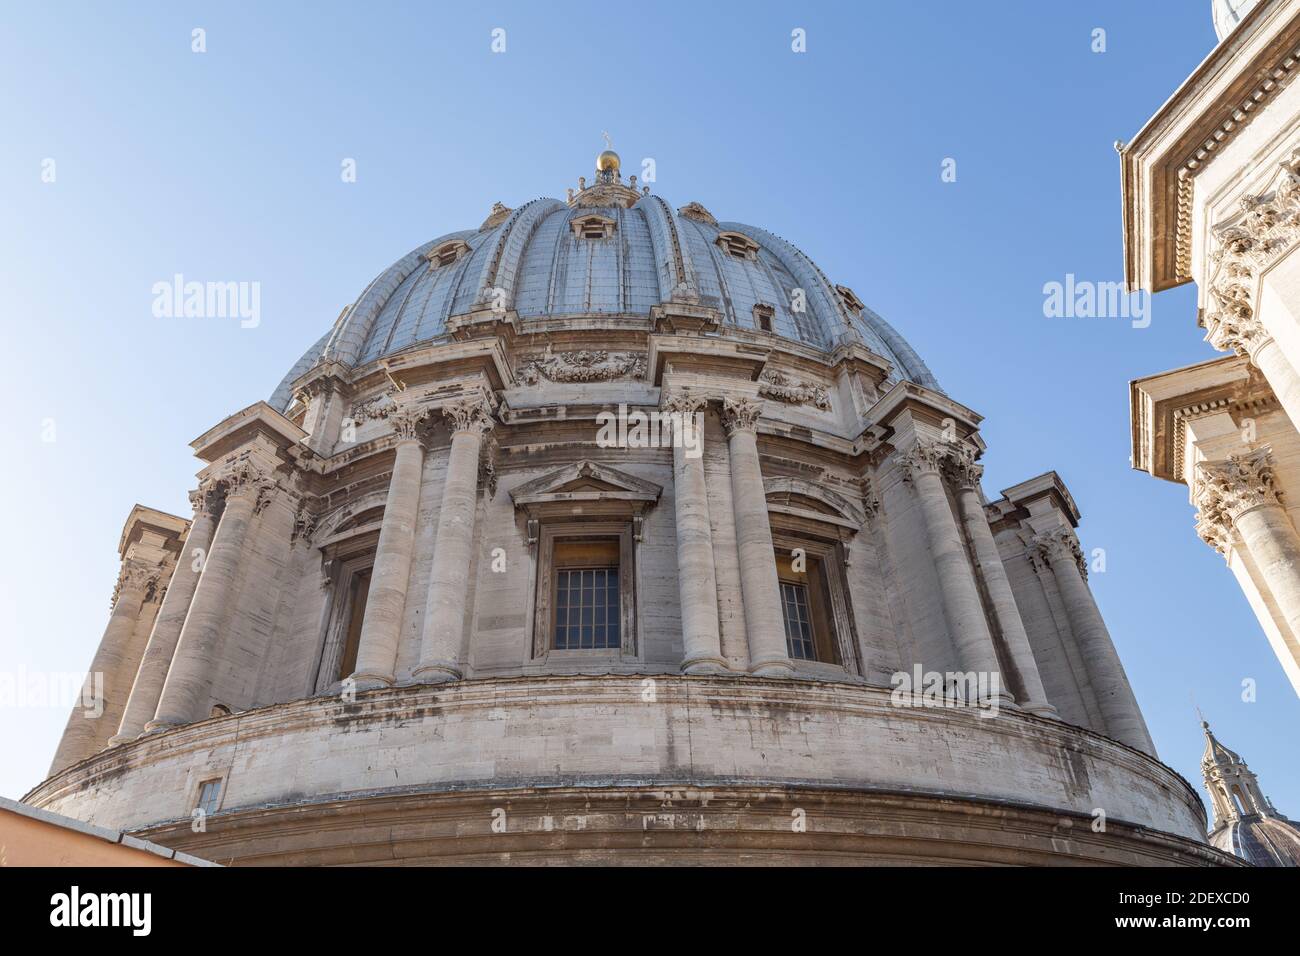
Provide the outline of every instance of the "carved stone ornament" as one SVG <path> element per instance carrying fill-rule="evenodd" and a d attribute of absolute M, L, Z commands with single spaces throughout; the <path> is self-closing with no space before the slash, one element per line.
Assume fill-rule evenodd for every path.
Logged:
<path fill-rule="evenodd" d="M 829 410 L 831 406 L 829 392 L 825 387 L 818 384 L 794 379 L 776 369 L 769 368 L 764 370 L 759 379 L 759 394 L 763 397 L 791 404 L 810 404 L 822 410 Z"/>
<path fill-rule="evenodd" d="M 224 499 L 224 489 L 216 482 L 211 479 L 205 479 L 197 488 L 189 492 L 189 498 L 196 518 L 202 515 L 214 516 L 220 508 L 221 503 Z"/>
<path fill-rule="evenodd" d="M 300 502 L 296 512 L 291 537 L 291 543 L 300 539 L 306 543 L 310 543 L 318 524 L 320 516 L 309 507 L 309 499 L 305 495 Z"/>
<path fill-rule="evenodd" d="M 397 407 L 390 392 L 385 392 L 370 398 L 353 404 L 349 416 L 355 424 L 359 425 L 370 420 L 385 420 Z"/>
<path fill-rule="evenodd" d="M 1245 513 L 1255 508 L 1280 503 L 1274 479 L 1274 464 L 1270 447 L 1263 446 L 1250 452 L 1220 461 L 1199 463 L 1196 467 L 1192 496 L 1198 508 L 1197 531 L 1199 536 L 1218 551 L 1226 553 L 1226 546 L 1231 542 L 1234 524 Z"/>
<path fill-rule="evenodd" d="M 1279 166 L 1270 191 L 1242 197 L 1241 214 L 1236 221 L 1217 230 L 1218 247 L 1209 257 L 1213 268 L 1209 286 L 1210 298 L 1216 304 L 1206 315 L 1207 340 L 1217 349 L 1249 355 L 1271 337 L 1260 326 L 1254 305 L 1258 300 L 1259 277 L 1276 257 L 1292 246 L 1300 232 L 1300 153 L 1299 149 Z"/>
<path fill-rule="evenodd" d="M 748 399 L 724 399 L 722 414 L 722 420 L 728 436 L 738 431 L 745 430 L 755 430 L 762 413 L 762 407 L 761 403 Z"/>
<path fill-rule="evenodd" d="M 869 475 L 863 475 L 860 480 L 860 486 L 864 512 L 866 513 L 867 517 L 872 518 L 879 514 L 881 506 L 881 500 L 876 490 L 873 478 Z"/>
<path fill-rule="evenodd" d="M 624 378 L 643 379 L 646 373 L 646 360 L 644 355 L 637 353 L 613 353 L 602 350 L 584 350 L 555 353 L 548 347 L 545 353 L 530 358 L 517 369 L 517 377 L 526 385 L 536 385 L 543 379 L 559 383 L 606 381 Z"/>
<path fill-rule="evenodd" d="M 1081 547 L 1075 534 L 1069 527 L 1063 525 L 1049 531 L 1036 535 L 1031 543 L 1039 558 L 1050 565 L 1073 562 L 1082 578 L 1087 579 L 1087 566 Z"/>

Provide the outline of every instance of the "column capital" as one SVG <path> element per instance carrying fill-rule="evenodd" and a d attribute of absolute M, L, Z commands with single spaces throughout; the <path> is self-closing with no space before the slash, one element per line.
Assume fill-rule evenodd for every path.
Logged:
<path fill-rule="evenodd" d="M 214 479 L 206 479 L 200 482 L 199 486 L 189 492 L 189 499 L 193 508 L 196 518 L 204 515 L 215 516 L 224 497 L 224 490 Z"/>
<path fill-rule="evenodd" d="M 481 437 L 490 432 L 496 423 L 490 403 L 485 396 L 471 396 L 452 401 L 442 406 L 440 410 L 454 432 L 475 432 Z"/>
<path fill-rule="evenodd" d="M 392 427 L 395 436 L 399 442 L 414 441 L 421 441 L 424 435 L 424 426 L 431 413 L 429 408 L 421 406 L 405 406 L 392 411 L 385 415 Z"/>
<path fill-rule="evenodd" d="M 948 444 L 943 462 L 943 471 L 954 483 L 958 489 L 973 491 L 978 488 L 983 472 L 983 466 L 976 462 L 976 449 L 968 445 Z"/>
<path fill-rule="evenodd" d="M 121 596 L 128 592 L 139 592 L 143 595 L 156 588 L 161 578 L 162 568 L 136 559 L 129 558 L 122 563 L 109 606 L 115 608 Z"/>
<path fill-rule="evenodd" d="M 1031 543 L 1038 556 L 1048 564 L 1054 566 L 1073 564 L 1083 579 L 1087 580 L 1087 567 L 1080 543 L 1072 529 L 1062 525 L 1034 536 Z"/>
<path fill-rule="evenodd" d="M 1274 463 L 1270 446 L 1262 446 L 1254 450 L 1219 461 L 1199 463 L 1196 467 L 1191 497 L 1198 508 L 1198 533 L 1219 550 L 1224 550 L 1220 545 L 1228 538 L 1228 532 L 1244 513 L 1262 506 L 1280 504 L 1274 480 Z"/>
<path fill-rule="evenodd" d="M 705 395 L 689 393 L 682 391 L 675 391 L 666 394 L 661 398 L 660 407 L 663 411 L 673 414 L 692 414 L 705 409 L 710 399 Z"/>
<path fill-rule="evenodd" d="M 946 445 L 917 436 L 911 446 L 905 449 L 898 457 L 898 461 L 904 470 L 904 480 L 910 482 L 922 474 L 940 474 L 948 457 Z"/>
<path fill-rule="evenodd" d="M 762 403 L 746 398 L 733 399 L 727 398 L 723 400 L 722 419 L 728 437 L 739 431 L 756 431 L 758 421 L 762 414 Z"/>

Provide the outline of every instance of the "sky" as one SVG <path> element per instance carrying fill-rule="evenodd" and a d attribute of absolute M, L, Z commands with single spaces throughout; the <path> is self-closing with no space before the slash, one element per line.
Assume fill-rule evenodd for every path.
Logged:
<path fill-rule="evenodd" d="M 197 462 L 187 443 L 232 413 L 264 397 L 375 275 L 425 240 L 480 224 L 494 200 L 513 207 L 539 196 L 559 196 L 590 172 L 607 130 L 629 173 L 654 159 L 654 190 L 675 206 L 697 199 L 721 219 L 752 223 L 791 240 L 896 327 L 922 355 L 948 394 L 985 416 L 987 494 L 1056 469 L 1084 512 L 1079 534 L 1085 550 L 1104 549 L 1107 568 L 1090 579 L 1163 760 L 1200 789 L 1198 705 L 1226 744 L 1241 752 L 1281 811 L 1300 818 L 1300 763 L 1294 759 L 1300 705 L 1223 559 L 1197 539 L 1186 489 L 1130 469 L 1128 381 L 1216 356 L 1197 327 L 1192 286 L 1156 295 L 1147 328 L 1123 319 L 1045 317 L 1045 283 L 1122 280 L 1119 162 L 1112 143 L 1130 138 L 1215 45 L 1209 0 L 882 3 L 660 2 L 651 4 L 11 3 L 0 9 L 0 344 L 8 352 L 0 388 L 8 431 L 0 484 L 8 546 L 0 548 L 0 669 L 15 675 L 85 671 L 107 621 L 122 525 L 135 502 L 187 517 Z M 17 798 L 43 778 L 67 717 L 65 707 L 0 706 L 0 794 Z M 153 287 L 179 273 L 192 280 L 258 282 L 261 321 L 155 317 Z M 794 29 L 805 30 L 806 52 L 792 51 Z"/>

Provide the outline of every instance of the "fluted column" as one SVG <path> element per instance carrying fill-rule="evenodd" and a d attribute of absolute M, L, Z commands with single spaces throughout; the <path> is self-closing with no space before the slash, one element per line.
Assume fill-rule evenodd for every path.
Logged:
<path fill-rule="evenodd" d="M 235 586 L 244 554 L 244 543 L 260 496 L 275 487 L 268 474 L 250 465 L 222 479 L 226 489 L 226 503 L 196 588 L 163 688 L 155 717 L 146 724 L 146 733 L 192 722 L 208 716 L 202 709 L 207 705 L 224 626 L 235 598 Z"/>
<path fill-rule="evenodd" d="M 1034 537 L 1034 544 L 1040 554 L 1049 564 L 1069 622 L 1088 672 L 1089 681 L 1098 704 L 1109 735 L 1135 748 L 1154 754 L 1154 747 L 1121 661 L 1085 578 L 1084 559 L 1076 537 L 1070 528 L 1062 526 Z"/>
<path fill-rule="evenodd" d="M 663 404 L 664 410 L 674 416 L 674 426 L 680 436 L 674 440 L 674 494 L 679 591 L 684 651 L 681 668 L 684 673 L 714 673 L 728 668 L 721 650 L 713 544 L 702 453 L 704 436 L 702 411 L 706 402 L 698 397 L 681 395 L 668 398 Z M 688 440 L 694 449 L 687 448 Z"/>
<path fill-rule="evenodd" d="M 793 670 L 787 647 L 774 548 L 756 441 L 756 426 L 762 410 L 759 403 L 746 399 L 728 400 L 724 402 L 723 421 L 728 437 L 733 504 L 742 595 L 749 648 L 751 672 L 761 676 L 788 676 Z"/>
<path fill-rule="evenodd" d="M 421 438 L 423 423 L 428 415 L 428 409 L 403 409 L 388 416 L 397 437 L 395 456 L 358 645 L 356 668 L 350 678 L 358 689 L 371 689 L 393 685 L 402 619 L 407 599 L 415 536 L 425 453 Z"/>
<path fill-rule="evenodd" d="M 109 700 L 116 694 L 127 694 L 126 686 L 117 686 L 130 678 L 119 673 L 147 593 L 159 580 L 158 568 L 127 558 L 121 569 L 111 615 L 82 688 L 81 697 L 74 706 L 50 769 L 52 774 L 97 752 L 108 736 L 108 729 L 98 722 L 105 719 Z"/>
<path fill-rule="evenodd" d="M 1204 539 L 1224 551 L 1231 529 L 1235 531 L 1258 571 L 1292 635 L 1300 635 L 1300 537 L 1279 500 L 1274 477 L 1274 463 L 1270 448 L 1265 446 L 1248 453 L 1215 462 L 1203 462 L 1197 466 L 1192 496 L 1199 508 L 1198 530 Z"/>
<path fill-rule="evenodd" d="M 941 469 L 948 451 L 946 446 L 918 438 L 913 446 L 901 459 L 907 478 L 915 488 L 939 582 L 939 588 L 945 616 L 961 666 L 967 670 L 989 675 L 1000 674 L 1000 668 L 976 585 L 972 568 L 945 490 Z M 1010 700 L 1004 690 L 996 696 Z"/>
<path fill-rule="evenodd" d="M 211 489 L 201 488 L 190 494 L 195 508 L 194 517 L 155 621 L 117 733 L 108 743 L 111 747 L 138 737 L 156 713 L 162 691 L 200 576 L 201 561 L 208 555 L 216 525 L 216 511 L 220 504 L 220 496 Z"/>
<path fill-rule="evenodd" d="M 442 409 L 452 426 L 452 437 L 439 517 L 424 618 L 420 660 L 412 675 L 418 681 L 435 682 L 459 679 L 463 673 L 461 653 L 469 578 L 476 569 L 473 553 L 473 539 L 476 514 L 479 464 L 484 436 L 494 425 L 487 403 L 481 399 L 466 399 L 448 405 Z"/>
<path fill-rule="evenodd" d="M 1017 701 L 1024 710 L 1046 716 L 1056 716 L 1056 710 L 1047 700 L 1036 661 L 978 491 L 983 467 L 975 462 L 973 453 L 966 445 L 954 449 L 947 461 L 949 473 L 955 486 L 963 523 L 973 548 L 977 568 L 989 598 L 992 612 L 1012 663 L 1020 677 L 1024 699 Z"/>

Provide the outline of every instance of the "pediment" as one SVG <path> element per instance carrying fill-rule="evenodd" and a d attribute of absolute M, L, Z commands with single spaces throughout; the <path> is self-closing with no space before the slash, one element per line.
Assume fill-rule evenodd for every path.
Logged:
<path fill-rule="evenodd" d="M 642 508 L 657 502 L 662 492 L 662 486 L 609 466 L 587 460 L 583 460 L 562 467 L 524 483 L 509 492 L 516 508 L 553 503 L 606 502 L 622 502 Z"/>

